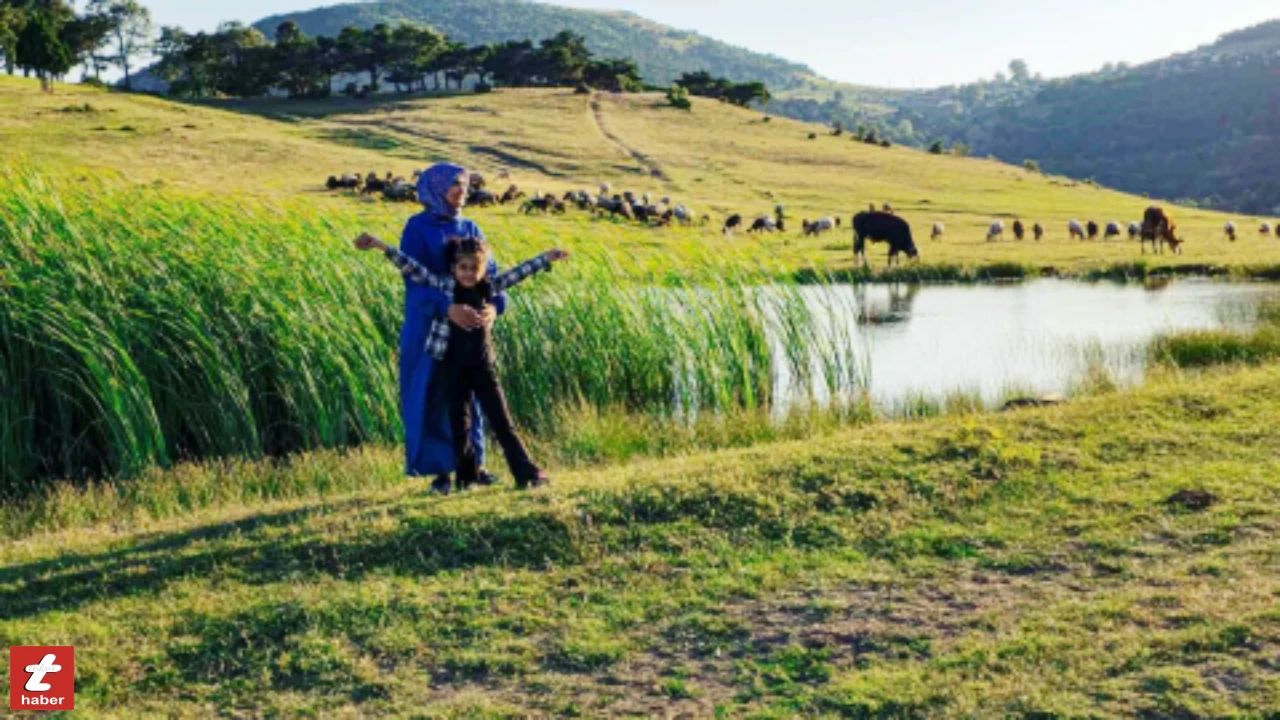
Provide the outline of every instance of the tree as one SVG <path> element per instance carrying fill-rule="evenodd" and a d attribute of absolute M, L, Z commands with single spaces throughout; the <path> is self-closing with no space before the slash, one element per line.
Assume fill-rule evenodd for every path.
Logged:
<path fill-rule="evenodd" d="M 929 148 L 929 154 L 940 155 L 944 153 L 944 147 L 942 141 L 938 140 L 933 143 Z"/>
<path fill-rule="evenodd" d="M 1016 59 L 1010 62 L 1008 68 L 1013 82 L 1021 84 L 1030 81 L 1030 72 L 1027 64 L 1024 60 Z"/>
<path fill-rule="evenodd" d="M 591 60 L 591 55 L 585 45 L 585 38 L 570 31 L 565 30 L 550 38 L 542 41 L 537 54 L 538 74 L 550 85 L 572 85 L 582 81 L 585 68 Z"/>
<path fill-rule="evenodd" d="M 1041 169 L 1037 161 L 1033 159 L 1026 159 L 1023 163 L 1023 167 L 1027 172 L 1040 173 Z"/>
<path fill-rule="evenodd" d="M 592 60 L 584 70 L 583 81 L 588 86 L 612 92 L 638 92 L 643 89 L 643 82 L 638 67 L 634 61 L 629 59 Z M 688 90 L 681 85 L 682 90 Z"/>
<path fill-rule="evenodd" d="M 16 47 L 18 35 L 26 20 L 26 15 L 20 8 L 0 2 L 0 54 L 3 58 L 6 69 L 12 75 L 16 66 Z"/>
<path fill-rule="evenodd" d="M 105 18 L 109 23 L 109 41 L 112 45 L 109 63 L 122 69 L 124 76 L 123 85 L 126 90 L 131 89 L 131 61 L 150 50 L 153 30 L 151 16 L 149 10 L 136 0 L 91 0 L 88 10 L 91 14 Z"/>
<path fill-rule="evenodd" d="M 291 97 L 303 97 L 315 94 L 322 77 L 319 59 L 319 48 L 317 42 L 306 35 L 293 20 L 287 20 L 276 28 L 273 70 L 277 83 L 283 86 Z"/>
<path fill-rule="evenodd" d="M 667 98 L 670 105 L 678 109 L 685 110 L 691 110 L 692 104 L 689 98 L 689 91 L 681 85 L 673 83 L 668 90 L 667 94 Z"/>
<path fill-rule="evenodd" d="M 16 52 L 17 64 L 35 72 L 41 81 L 42 90 L 50 93 L 54 79 L 66 74 L 75 65 L 75 57 L 71 49 L 63 40 L 59 33 L 61 24 L 55 13 L 42 9 L 37 9 L 28 18 L 18 35 L 15 48 Z"/>

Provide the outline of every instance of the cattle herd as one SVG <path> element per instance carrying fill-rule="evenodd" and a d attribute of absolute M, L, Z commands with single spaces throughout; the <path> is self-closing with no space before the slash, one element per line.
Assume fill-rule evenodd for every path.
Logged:
<path fill-rule="evenodd" d="M 651 226 L 707 224 L 711 219 L 708 214 L 696 215 L 686 203 L 675 202 L 669 197 L 653 198 L 647 193 L 613 192 L 610 183 L 601 183 L 596 192 L 585 190 L 569 191 L 560 197 L 535 191 L 531 197 L 510 182 L 502 192 L 490 191 L 482 174 L 472 174 L 467 204 L 476 208 L 519 203 L 519 210 L 527 215 L 564 213 L 571 207 L 601 217 L 620 219 Z M 1183 241 L 1172 218 L 1163 208 L 1152 206 L 1145 211 L 1142 221 L 1123 225 L 1117 220 L 1101 225 L 1091 220 L 1083 222 L 1073 219 L 1067 223 L 1068 237 L 1073 240 L 1113 240 L 1127 235 L 1130 240 L 1138 240 L 1144 255 L 1149 242 L 1153 253 L 1163 253 L 1166 245 L 1174 254 L 1181 254 Z M 920 257 L 909 224 L 886 203 L 878 209 L 874 204 L 867 210 L 852 217 L 854 258 L 866 264 L 866 243 L 886 242 L 891 266 L 903 255 L 914 259 Z M 383 178 L 372 172 L 362 176 L 358 173 L 329 177 L 325 186 L 331 191 L 344 190 L 368 196 L 379 195 L 392 202 L 416 202 L 416 181 L 420 173 L 414 172 L 412 181 L 389 172 Z M 787 219 L 783 205 L 777 204 L 772 214 L 748 216 L 738 213 L 728 215 L 721 229 L 722 234 L 786 232 Z M 1028 227 L 1020 218 L 1007 225 L 1003 219 L 991 222 L 985 238 L 990 242 L 1003 240 L 1008 230 L 1016 241 L 1023 241 L 1029 232 L 1036 242 L 1046 237 L 1046 227 L 1037 221 Z M 843 227 L 840 215 L 831 215 L 800 221 L 803 236 L 817 236 Z M 943 222 L 933 222 L 929 239 L 937 241 L 947 233 Z M 1264 221 L 1259 228 L 1259 234 L 1280 236 L 1280 226 Z M 1238 238 L 1236 223 L 1227 221 L 1223 228 L 1224 237 L 1232 242 Z M 510 174 L 504 170 L 497 175 L 499 181 L 509 181 Z"/>

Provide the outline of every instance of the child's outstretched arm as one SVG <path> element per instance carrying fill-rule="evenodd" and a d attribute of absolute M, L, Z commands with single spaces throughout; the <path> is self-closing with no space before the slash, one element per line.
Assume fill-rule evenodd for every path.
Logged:
<path fill-rule="evenodd" d="M 491 283 L 495 292 L 502 292 L 539 272 L 550 270 L 553 263 L 568 258 L 568 253 L 559 249 L 552 249 L 513 268 L 493 278 Z"/>
<path fill-rule="evenodd" d="M 404 276 L 415 283 L 422 284 L 447 293 L 452 293 L 454 289 L 454 281 L 451 277 L 433 274 L 426 267 L 372 235 L 365 233 L 358 237 L 354 244 L 357 249 L 362 250 L 378 249 L 382 251 L 385 257 L 399 268 Z"/>

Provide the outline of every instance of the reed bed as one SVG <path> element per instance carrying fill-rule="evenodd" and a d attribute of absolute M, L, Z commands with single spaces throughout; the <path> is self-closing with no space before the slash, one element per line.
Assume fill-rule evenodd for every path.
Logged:
<path fill-rule="evenodd" d="M 0 381 L 7 389 L 0 407 L 0 481 L 6 494 L 20 494 L 43 479 L 128 476 L 183 461 L 233 457 L 252 458 L 399 440 L 394 357 L 402 306 L 399 278 L 378 258 L 353 252 L 347 241 L 372 221 L 360 207 L 318 213 L 314 204 L 179 193 L 105 179 L 68 184 L 18 166 L 0 166 L 0 288 Z M 518 288 L 496 335 L 513 410 L 522 426 L 551 446 L 565 416 L 640 417 L 694 428 L 709 415 L 768 412 L 774 405 L 773 379 L 783 371 L 823 398 L 857 382 L 858 364 L 845 340 L 819 328 L 796 289 L 767 283 L 774 270 L 747 264 L 706 243 L 706 234 L 668 232 L 659 250 L 643 254 L 620 248 L 619 230 L 607 223 L 549 224 L 485 219 L 486 230 L 507 261 L 558 243 L 575 251 L 572 264 Z M 385 235 L 403 218 L 373 219 Z"/>

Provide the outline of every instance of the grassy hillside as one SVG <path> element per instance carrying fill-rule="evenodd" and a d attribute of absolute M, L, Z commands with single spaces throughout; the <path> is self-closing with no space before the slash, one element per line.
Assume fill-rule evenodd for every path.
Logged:
<path fill-rule="evenodd" d="M 0 545 L 0 633 L 12 644 L 69 644 L 77 648 L 77 708 L 89 717 L 204 717 L 218 710 L 254 715 L 501 717 L 540 715 L 926 718 L 977 717 L 1273 717 L 1280 700 L 1276 657 L 1280 650 L 1280 496 L 1279 371 L 1270 367 L 1190 381 L 1170 377 L 1141 391 L 1106 395 L 1061 409 L 875 426 L 803 442 L 560 475 L 554 488 L 530 495 L 496 490 L 438 500 L 399 480 L 397 458 L 380 452 L 312 456 L 288 466 L 234 464 L 156 477 L 148 493 L 162 510 L 162 487 L 179 517 L 154 522 L 111 489 L 46 505 L 51 517 L 91 509 L 110 523 L 18 536 Z M 313 474 L 365 489 L 319 501 L 267 502 Z M 180 512 L 197 494 L 239 495 L 246 486 L 259 488 L 244 505 Z M 1207 489 L 1217 501 L 1200 512 L 1164 502 L 1183 489 Z"/>
<path fill-rule="evenodd" d="M 336 36 L 345 25 L 368 27 L 380 23 L 413 22 L 432 26 L 455 40 L 473 45 L 511 40 L 543 40 L 567 29 L 585 37 L 588 48 L 597 56 L 635 59 L 646 81 L 663 86 L 686 72 L 705 70 L 737 81 L 760 80 L 775 88 L 791 87 L 814 74 L 808 67 L 774 56 L 758 53 L 720 42 L 693 32 L 679 30 L 653 22 L 627 12 L 605 12 L 575 9 L 524 0 L 396 0 L 380 2 L 350 3 L 308 11 L 271 16 L 254 24 L 270 37 L 281 22 L 292 19 L 308 34 Z"/>
<path fill-rule="evenodd" d="M 997 264 L 1076 271 L 1138 261 L 1137 247 L 1127 242 L 1079 244 L 1066 240 L 1067 220 L 1127 221 L 1139 219 L 1147 200 L 987 160 L 932 156 L 912 149 L 868 147 L 813 126 L 697 99 L 692 114 L 672 110 L 656 95 L 590 98 L 561 91 L 505 91 L 487 95 L 437 98 L 295 102 L 265 100 L 196 105 L 69 87 L 45 98 L 30 81 L 0 78 L 0 136 L 16 154 L 53 171 L 110 169 L 137 183 L 163 182 L 184 190 L 231 191 L 299 198 L 320 208 L 351 208 L 388 232 L 415 208 L 332 196 L 320 188 L 327 175 L 358 170 L 407 174 L 436 160 L 452 159 L 485 172 L 508 167 L 522 188 L 559 192 L 612 182 L 616 188 L 669 196 L 713 217 L 713 226 L 700 231 L 708 244 L 723 246 L 717 227 L 729 213 L 764 214 L 781 202 L 793 220 L 789 233 L 762 238 L 771 262 L 784 269 L 840 270 L 851 266 L 848 231 L 805 240 L 798 232 L 800 218 L 850 214 L 872 203 L 890 203 L 925 237 L 934 221 L 948 227 L 944 241 L 920 240 L 925 266 L 970 269 Z M 1257 219 L 1238 217 L 1242 241 L 1227 244 L 1220 230 L 1228 215 L 1174 208 L 1174 214 L 1189 240 L 1184 257 L 1147 258 L 1153 264 L 1264 266 L 1280 262 L 1280 243 L 1256 236 Z M 1049 228 L 1045 243 L 985 243 L 986 229 L 992 220 L 1020 218 Z M 607 224 L 641 248 L 660 242 L 670 233 Z M 521 227 L 510 209 L 474 210 L 476 218 Z M 580 216 L 538 220 L 539 226 L 595 227 Z"/>

